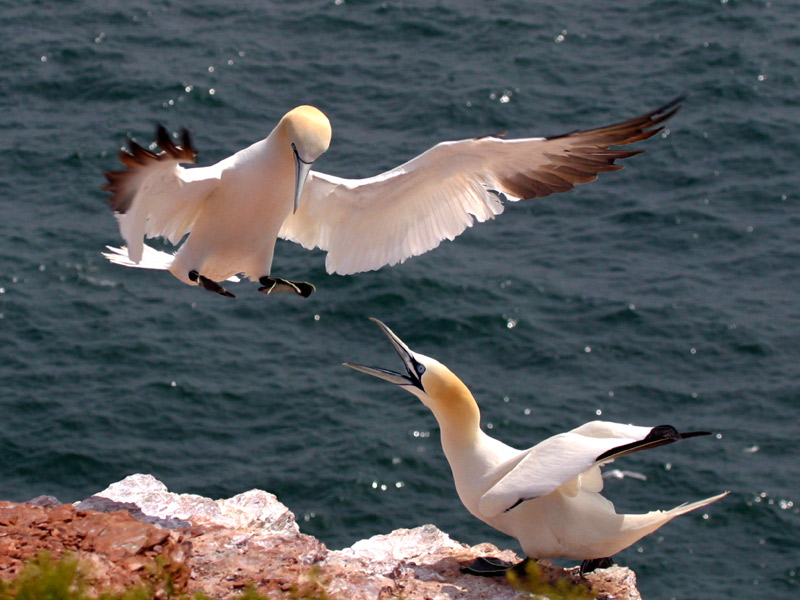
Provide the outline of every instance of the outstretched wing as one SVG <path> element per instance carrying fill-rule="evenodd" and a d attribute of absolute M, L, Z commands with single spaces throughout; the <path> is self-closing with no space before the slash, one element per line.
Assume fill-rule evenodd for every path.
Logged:
<path fill-rule="evenodd" d="M 163 126 L 158 124 L 156 134 L 157 145 L 163 150 L 156 154 L 133 141 L 129 141 L 129 151 L 121 150 L 118 157 L 125 166 L 124 170 L 104 173 L 109 183 L 102 189 L 112 192 L 107 201 L 117 214 L 121 235 L 127 241 L 129 258 L 135 263 L 141 262 L 143 251 L 143 237 L 163 236 L 175 245 L 190 230 L 202 207 L 202 202 L 215 188 L 220 178 L 220 169 L 216 166 L 186 170 L 179 163 L 195 163 L 196 152 L 192 146 L 188 131 L 183 129 L 180 147 L 173 142 L 170 135 Z"/>
<path fill-rule="evenodd" d="M 503 212 L 503 200 L 533 199 L 572 189 L 575 185 L 595 180 L 599 173 L 621 169 L 614 161 L 640 153 L 644 150 L 612 150 L 611 146 L 621 146 L 649 138 L 662 129 L 661 124 L 679 109 L 681 97 L 649 113 L 614 125 L 547 138 L 507 140 L 491 137 L 441 143 L 403 165 L 372 178 L 356 180 L 339 178 L 311 171 L 297 211 L 284 222 L 279 236 L 299 243 L 309 249 L 317 247 L 328 251 L 326 266 L 329 273 L 351 274 L 397 263 L 435 248 L 445 239 L 452 240 L 475 222 L 483 222 Z"/>
<path fill-rule="evenodd" d="M 533 447 L 494 485 L 480 498 L 479 507 L 481 514 L 487 517 L 497 516 L 522 502 L 544 496 L 569 483 L 588 471 L 591 467 L 609 462 L 615 458 L 636 451 L 663 445 L 699 435 L 707 435 L 709 432 L 689 432 L 681 434 L 668 424 L 652 428 L 598 421 L 594 421 L 568 432 L 554 436 Z M 594 491 L 601 491 L 602 481 L 592 481 Z"/>

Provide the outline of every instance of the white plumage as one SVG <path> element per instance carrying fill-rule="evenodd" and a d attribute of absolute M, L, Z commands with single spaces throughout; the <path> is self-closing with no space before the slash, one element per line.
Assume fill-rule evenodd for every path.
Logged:
<path fill-rule="evenodd" d="M 709 433 L 701 432 L 678 433 L 672 426 L 645 427 L 600 421 L 589 422 L 568 432 L 553 436 L 526 450 L 517 450 L 487 435 L 480 427 L 480 411 L 470 391 L 449 369 L 434 359 L 412 351 L 383 323 L 373 319 L 388 337 L 406 367 L 406 374 L 350 363 L 345 365 L 401 386 L 419 398 L 434 414 L 440 426 L 442 446 L 452 471 L 457 492 L 465 507 L 477 518 L 518 540 L 527 556 L 533 558 L 570 558 L 588 561 L 610 557 L 678 516 L 707 505 L 725 496 L 728 492 L 665 511 L 656 510 L 642 514 L 617 514 L 611 502 L 602 496 L 603 482 L 600 467 L 625 454 Z"/>
<path fill-rule="evenodd" d="M 119 155 L 126 170 L 107 173 L 111 207 L 117 212 L 121 234 L 127 243 L 127 252 L 114 251 L 107 257 L 119 264 L 135 264 L 149 268 L 166 268 L 162 260 L 150 262 L 144 260 L 144 237 L 163 237 L 175 245 L 187 236 L 167 268 L 181 281 L 219 291 L 213 284 L 239 274 L 256 280 L 269 275 L 277 237 L 327 251 L 326 271 L 346 275 L 393 265 L 437 247 L 444 240 L 452 240 L 473 224 L 491 219 L 504 211 L 503 202 L 543 197 L 595 179 L 599 173 L 623 168 L 614 161 L 635 155 L 642 150 L 612 150 L 611 146 L 621 146 L 652 137 L 679 108 L 680 98 L 642 116 L 609 126 L 552 137 L 509 140 L 491 137 L 440 143 L 417 157 L 385 173 L 365 179 L 344 179 L 310 170 L 311 164 L 327 150 L 332 135 L 329 121 L 318 109 L 302 105 L 286 114 L 266 138 L 211 166 L 186 169 L 179 164 L 195 162 L 196 153 L 185 129 L 179 146 L 161 126 L 157 132 L 157 142 L 163 151 L 157 154 L 134 143 Z M 130 261 L 121 261 L 118 256 L 126 253 Z"/>

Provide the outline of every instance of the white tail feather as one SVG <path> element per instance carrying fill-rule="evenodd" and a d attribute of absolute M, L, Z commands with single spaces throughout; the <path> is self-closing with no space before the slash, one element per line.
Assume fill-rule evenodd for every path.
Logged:
<path fill-rule="evenodd" d="M 174 255 L 169 253 L 156 250 L 144 244 L 142 258 L 139 262 L 135 262 L 129 257 L 127 247 L 116 247 L 106 246 L 110 252 L 103 252 L 103 256 L 113 263 L 123 266 L 159 270 L 168 270 L 174 259 Z"/>
<path fill-rule="evenodd" d="M 691 503 L 685 503 L 665 512 L 670 515 L 670 519 L 687 513 L 710 504 L 719 500 L 726 496 L 731 492 L 726 491 L 721 494 Z"/>
<path fill-rule="evenodd" d="M 119 247 L 105 246 L 111 252 L 104 252 L 101 254 L 112 263 L 128 267 L 140 268 L 156 270 L 169 270 L 174 260 L 175 255 L 165 252 L 159 251 L 143 243 L 143 252 L 141 261 L 135 263 L 129 256 L 127 246 Z M 240 278 L 235 275 L 226 279 L 226 281 L 235 282 L 240 282 Z"/>

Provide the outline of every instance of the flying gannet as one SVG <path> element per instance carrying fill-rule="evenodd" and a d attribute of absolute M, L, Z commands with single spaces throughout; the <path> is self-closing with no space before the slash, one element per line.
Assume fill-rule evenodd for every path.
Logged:
<path fill-rule="evenodd" d="M 434 359 L 414 352 L 382 322 L 373 319 L 389 339 L 405 366 L 406 375 L 385 369 L 349 363 L 345 365 L 403 387 L 422 401 L 433 413 L 439 424 L 443 450 L 451 468 L 459 498 L 470 513 L 496 529 L 518 540 L 524 552 L 529 559 L 562 558 L 582 560 L 581 573 L 612 564 L 611 557 L 676 517 L 720 500 L 727 492 L 665 511 L 658 510 L 642 514 L 617 514 L 612 503 L 602 496 L 603 482 L 600 467 L 623 455 L 710 433 L 701 431 L 680 433 L 670 425 L 645 427 L 600 421 L 592 421 L 570 431 L 553 436 L 526 450 L 517 450 L 489 436 L 481 430 L 479 408 L 467 386 L 445 366 Z M 475 574 L 495 575 L 506 570 L 512 565 L 480 559 L 466 570 Z"/>
<path fill-rule="evenodd" d="M 622 146 L 652 137 L 678 109 L 682 96 L 650 112 L 618 124 L 551 137 L 504 140 L 494 136 L 439 143 L 419 156 L 387 172 L 365 179 L 344 179 L 311 170 L 311 166 L 329 147 L 332 132 L 328 117 L 312 106 L 299 106 L 286 114 L 267 137 L 211 166 L 186 169 L 179 164 L 195 162 L 196 153 L 187 130 L 183 129 L 179 146 L 163 126 L 157 126 L 156 143 L 162 150 L 157 153 L 129 140 L 129 149 L 118 154 L 125 170 L 106 172 L 108 199 L 128 248 L 110 248 L 104 255 L 113 262 L 126 266 L 168 270 L 182 282 L 233 297 L 219 282 L 226 280 L 237 281 L 239 275 L 261 282 L 261 292 L 293 291 L 305 297 L 316 289 L 309 283 L 270 277 L 275 242 L 278 237 L 327 251 L 326 272 L 346 275 L 392 265 L 435 248 L 445 239 L 452 240 L 475 222 L 483 222 L 503 212 L 503 201 L 538 198 L 572 189 L 574 185 L 595 180 L 599 173 L 623 168 L 614 161 L 636 155 L 644 150 L 612 150 L 611 146 Z M 187 236 L 174 255 L 145 246 L 142 237 L 160 237 L 175 245 Z"/>

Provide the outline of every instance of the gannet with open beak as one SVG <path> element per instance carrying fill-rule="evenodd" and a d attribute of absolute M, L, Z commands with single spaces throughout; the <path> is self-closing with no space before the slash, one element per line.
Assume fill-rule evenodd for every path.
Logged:
<path fill-rule="evenodd" d="M 592 421 L 568 432 L 555 435 L 526 450 L 517 450 L 489 436 L 481 430 L 479 408 L 467 386 L 445 366 L 434 359 L 414 352 L 382 322 L 372 319 L 377 323 L 402 359 L 406 373 L 349 363 L 345 365 L 398 385 L 415 395 L 432 411 L 439 424 L 443 449 L 452 471 L 457 492 L 466 509 L 479 519 L 502 532 L 517 539 L 528 558 L 566 558 L 582 560 L 581 573 L 612 563 L 609 558 L 678 516 L 720 500 L 727 492 L 665 511 L 654 511 L 643 514 L 617 514 L 612 503 L 601 495 L 603 483 L 600 467 L 623 455 L 710 433 L 699 431 L 680 433 L 672 426 L 643 427 L 602 421 Z M 471 571 L 476 574 L 495 574 L 511 566 L 478 560 Z"/>
<path fill-rule="evenodd" d="M 572 189 L 574 185 L 595 180 L 599 173 L 623 168 L 614 162 L 644 151 L 610 149 L 649 138 L 663 128 L 661 124 L 678 110 L 682 96 L 647 114 L 609 126 L 551 137 L 504 140 L 494 136 L 438 144 L 405 164 L 368 179 L 343 179 L 311 170 L 311 166 L 329 147 L 332 129 L 326 116 L 316 108 L 304 105 L 287 112 L 268 137 L 211 166 L 186 169 L 179 164 L 195 162 L 196 152 L 185 129 L 179 146 L 161 125 L 155 139 L 162 152 L 155 153 L 130 140 L 129 150 L 119 152 L 126 170 L 106 173 L 110 205 L 117 214 L 121 234 L 128 248 L 109 248 L 106 258 L 120 265 L 169 270 L 177 279 L 231 297 L 219 282 L 242 275 L 261 282 L 263 292 L 294 291 L 306 297 L 315 289 L 311 284 L 270 277 L 275 242 L 278 237 L 327 251 L 326 268 L 329 273 L 351 274 L 396 264 L 435 248 L 445 239 L 452 240 L 475 222 L 483 222 L 503 212 L 503 201 L 538 198 Z M 189 234 L 174 256 L 145 246 L 142 237 L 163 237 L 175 245 Z"/>

